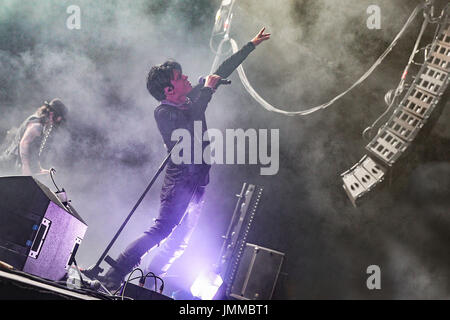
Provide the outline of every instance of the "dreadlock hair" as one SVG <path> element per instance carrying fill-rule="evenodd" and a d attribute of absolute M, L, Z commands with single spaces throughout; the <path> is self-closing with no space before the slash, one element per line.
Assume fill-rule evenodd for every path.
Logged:
<path fill-rule="evenodd" d="M 36 110 L 36 114 L 41 120 L 41 122 L 45 122 L 49 117 L 51 111 L 54 113 L 55 118 L 61 116 L 62 118 L 62 122 L 66 121 L 68 111 L 67 108 L 58 97 L 49 102 L 45 101 L 43 105 Z"/>
<path fill-rule="evenodd" d="M 173 87 L 170 81 L 173 80 L 173 70 L 178 70 L 182 74 L 182 69 L 180 64 L 173 60 L 168 60 L 162 64 L 158 65 L 152 67 L 149 72 L 147 78 L 147 88 L 149 92 L 153 97 L 159 101 L 163 101 L 166 97 L 164 89 L 167 87 L 173 88 Z"/>

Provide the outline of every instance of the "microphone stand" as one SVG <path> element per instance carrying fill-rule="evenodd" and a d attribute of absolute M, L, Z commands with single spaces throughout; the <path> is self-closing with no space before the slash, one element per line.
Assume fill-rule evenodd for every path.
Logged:
<path fill-rule="evenodd" d="M 95 265 L 81 272 L 91 279 L 96 279 L 100 273 L 104 271 L 100 266 L 101 262 L 104 260 L 109 264 L 114 267 L 116 263 L 114 259 L 107 255 L 110 249 L 115 242 L 122 231 L 144 198 L 147 193 L 153 185 L 159 175 L 167 164 L 174 148 L 182 139 L 182 137 L 180 137 L 173 147 L 169 150 L 168 154 L 161 164 L 145 190 L 119 229 L 114 236 Z"/>

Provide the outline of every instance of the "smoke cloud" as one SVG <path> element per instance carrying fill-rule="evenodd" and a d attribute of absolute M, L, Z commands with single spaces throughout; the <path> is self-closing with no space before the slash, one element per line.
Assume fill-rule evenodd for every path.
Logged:
<path fill-rule="evenodd" d="M 264 110 L 244 90 L 236 73 L 231 74 L 232 85 L 219 88 L 207 109 L 208 128 L 280 129 L 280 167 L 277 176 L 260 176 L 260 165 L 217 165 L 213 167 L 203 215 L 190 247 L 174 265 L 172 273 L 180 277 L 177 285 L 187 288 L 202 267 L 215 262 L 221 243 L 220 235 L 225 232 L 243 182 L 262 184 L 265 188 L 264 198 L 249 235 L 249 242 L 287 253 L 274 299 L 323 298 L 446 298 L 450 292 L 438 282 L 448 278 L 450 260 L 442 258 L 448 243 L 448 199 L 434 204 L 430 199 L 446 190 L 437 188 L 420 189 L 431 184 L 421 173 L 424 167 L 435 178 L 448 171 L 449 161 L 442 143 L 431 150 L 418 148 L 412 156 L 416 164 L 392 184 L 372 192 L 374 196 L 357 209 L 352 207 L 341 186 L 340 174 L 350 168 L 363 156 L 365 144 L 360 133 L 385 110 L 384 94 L 397 85 L 423 20 L 420 14 L 394 50 L 372 76 L 329 109 L 304 117 L 287 117 Z M 56 167 L 56 183 L 65 189 L 74 206 L 90 226 L 78 254 L 78 263 L 85 267 L 94 264 L 145 188 L 165 156 L 165 149 L 153 116 L 157 101 L 148 94 L 145 83 L 149 68 L 172 57 L 179 62 L 192 83 L 209 72 L 214 56 L 209 47 L 209 38 L 220 1 L 195 0 L 75 1 L 25 1 L 3 0 L 0 12 L 0 134 L 19 124 L 45 101 L 58 96 L 70 109 L 68 125 L 54 136 L 44 165 Z M 264 0 L 236 0 L 230 35 L 241 47 L 265 26 L 272 38 L 256 48 L 243 64 L 250 82 L 267 101 L 288 111 L 297 111 L 326 102 L 353 84 L 372 64 L 391 42 L 419 1 L 303 0 L 276 1 Z M 150 225 L 158 212 L 162 179 L 158 179 L 110 252 L 113 258 Z M 382 290 L 376 292 L 366 289 L 366 268 L 373 264 L 380 265 L 382 274 Z M 366 25 L 368 5 L 378 5 L 381 10 L 381 29 L 369 30 Z M 70 4 L 81 8 L 81 28 L 72 30 L 65 27 Z M 440 139 L 449 139 L 447 107 L 431 133 Z M 423 44 L 430 43 L 435 29 L 434 24 L 427 29 Z M 436 1 L 439 12 L 445 1 Z"/>

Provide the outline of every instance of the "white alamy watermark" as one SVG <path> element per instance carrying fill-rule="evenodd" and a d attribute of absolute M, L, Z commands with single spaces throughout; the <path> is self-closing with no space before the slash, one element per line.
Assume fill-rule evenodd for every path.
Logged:
<path fill-rule="evenodd" d="M 369 290 L 379 289 L 378 290 L 382 289 L 381 288 L 381 270 L 379 266 L 377 265 L 371 265 L 367 267 L 366 273 L 371 275 L 367 278 L 366 285 Z"/>
<path fill-rule="evenodd" d="M 176 164 L 191 164 L 193 158 L 193 164 L 199 164 L 203 163 L 210 164 L 261 164 L 260 175 L 274 175 L 278 173 L 279 167 L 279 129 L 248 129 L 244 131 L 243 129 L 226 129 L 224 134 L 220 129 L 208 129 L 203 134 L 202 121 L 194 121 L 194 137 L 192 140 L 191 133 L 186 129 L 180 128 L 173 131 L 171 137 L 171 141 L 178 141 L 181 136 L 182 140 L 174 147 L 171 157 L 172 161 Z M 210 142 L 207 146 L 203 149 L 203 143 Z M 269 132 L 270 134 L 270 152 L 269 149 Z M 193 150 L 193 157 L 190 150 Z"/>
<path fill-rule="evenodd" d="M 81 29 L 81 10 L 79 6 L 75 5 L 71 5 L 67 7 L 66 12 L 69 16 L 66 21 L 66 27 L 70 30 L 72 30 L 77 29 L 77 30 Z"/>
<path fill-rule="evenodd" d="M 370 5 L 367 9 L 366 11 L 369 16 L 366 21 L 366 24 L 368 29 L 381 29 L 381 10 L 379 6 L 377 5 Z"/>

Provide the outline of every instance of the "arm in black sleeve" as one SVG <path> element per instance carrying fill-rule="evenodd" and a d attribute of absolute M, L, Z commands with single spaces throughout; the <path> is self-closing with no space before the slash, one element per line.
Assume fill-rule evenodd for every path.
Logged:
<path fill-rule="evenodd" d="M 171 138 L 172 132 L 177 128 L 176 123 L 176 119 L 177 113 L 166 108 L 160 108 L 156 110 L 154 115 L 157 125 L 167 149 L 169 150 L 175 145 L 176 141 L 172 141 Z"/>
<path fill-rule="evenodd" d="M 193 100 L 192 104 L 189 109 L 190 109 L 190 116 L 192 120 L 197 120 L 201 119 L 202 116 L 206 110 L 207 106 L 211 99 L 214 91 L 212 88 L 202 86 L 199 90 L 197 97 Z"/>
<path fill-rule="evenodd" d="M 241 49 L 231 56 L 224 61 L 214 73 L 218 75 L 223 78 L 227 78 L 247 57 L 255 48 L 255 46 L 252 42 L 248 42 L 248 43 L 241 48 Z"/>
<path fill-rule="evenodd" d="M 191 92 L 188 96 L 193 102 L 191 108 L 191 118 L 195 120 L 200 118 L 205 111 L 208 104 L 211 99 L 214 90 L 210 88 L 205 87 L 201 84 L 193 88 Z M 255 45 L 251 42 L 249 42 L 244 46 L 237 52 L 225 60 L 214 73 L 214 74 L 218 75 L 223 78 L 225 78 L 229 76 L 246 58 L 255 48 Z"/>

